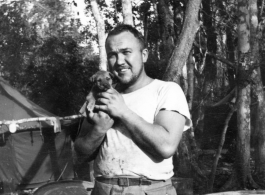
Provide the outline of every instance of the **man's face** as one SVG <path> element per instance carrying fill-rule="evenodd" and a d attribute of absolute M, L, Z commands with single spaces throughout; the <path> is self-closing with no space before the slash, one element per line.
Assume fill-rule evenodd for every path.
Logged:
<path fill-rule="evenodd" d="M 120 82 L 122 84 L 127 85 L 131 85 L 135 84 L 140 77 L 144 75 L 144 64 L 147 60 L 148 56 L 148 52 L 146 49 L 142 49 L 140 43 L 136 37 L 132 33 L 128 32 L 122 32 L 122 33 L 108 37 L 106 44 L 106 49 L 108 61 L 109 66 L 111 71 Z"/>

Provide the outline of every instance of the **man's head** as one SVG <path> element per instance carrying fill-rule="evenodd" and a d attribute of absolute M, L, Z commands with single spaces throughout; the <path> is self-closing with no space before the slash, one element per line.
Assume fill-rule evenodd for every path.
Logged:
<path fill-rule="evenodd" d="M 130 25 L 125 24 L 121 24 L 117 26 L 112 30 L 108 33 L 107 39 L 111 36 L 121 34 L 119 33 L 125 32 L 129 32 L 134 35 L 135 38 L 138 39 L 139 42 L 141 46 L 141 50 L 142 49 L 146 48 L 144 38 L 142 34 L 136 29 Z"/>
<path fill-rule="evenodd" d="M 137 87 L 139 82 L 146 78 L 146 74 L 144 68 L 144 64 L 147 60 L 148 56 L 148 51 L 144 45 L 144 39 L 142 35 L 136 29 L 129 25 L 119 25 L 113 30 L 109 33 L 105 44 L 110 71 L 113 73 L 118 80 L 120 84 L 128 87 L 135 86 Z"/>

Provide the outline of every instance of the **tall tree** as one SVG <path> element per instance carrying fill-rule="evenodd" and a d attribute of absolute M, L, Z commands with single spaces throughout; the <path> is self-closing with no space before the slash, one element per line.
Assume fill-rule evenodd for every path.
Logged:
<path fill-rule="evenodd" d="M 158 6 L 159 20 L 160 32 L 162 43 L 161 48 L 162 46 L 161 53 L 161 57 L 167 61 L 170 57 L 174 48 L 175 44 L 176 36 L 174 25 L 175 25 L 174 22 L 173 14 L 171 8 L 172 8 L 169 1 L 167 0 L 159 0 Z"/>
<path fill-rule="evenodd" d="M 132 7 L 131 0 L 122 0 L 122 8 L 123 18 L 123 22 L 124 24 L 128 24 L 132 26 L 134 26 L 133 17 L 132 11 Z"/>
<path fill-rule="evenodd" d="M 224 19 L 225 21 L 225 44 L 227 48 L 225 51 L 226 55 L 226 59 L 233 63 L 235 62 L 235 40 L 234 42 L 235 37 L 235 33 L 234 26 L 236 26 L 235 22 L 233 20 L 234 17 L 229 15 L 229 12 L 232 12 L 231 7 L 234 7 L 223 1 L 217 1 L 216 3 L 220 10 L 220 15 L 223 21 Z M 236 71 L 235 73 L 235 67 L 231 66 L 227 66 L 227 74 L 228 80 L 230 87 L 230 89 L 234 89 L 235 85 L 236 85 L 235 80 Z"/>
<path fill-rule="evenodd" d="M 97 26 L 98 39 L 99 55 L 100 62 L 99 65 L 99 69 L 102 70 L 107 70 L 107 58 L 105 48 L 105 37 L 106 39 L 105 30 L 105 25 L 103 17 L 99 9 L 99 7 L 97 1 L 98 0 L 91 0 L 90 2 L 92 10 Z"/>
<path fill-rule="evenodd" d="M 263 183 L 265 176 L 265 130 L 264 132 L 265 126 L 265 103 L 263 85 L 261 77 L 261 70 L 260 64 L 261 66 L 260 48 L 261 32 L 259 28 L 257 0 L 249 0 L 250 22 L 250 33 L 251 55 L 251 62 L 254 70 L 252 74 L 253 85 L 252 90 L 253 88 L 254 101 L 256 102 L 255 111 L 255 117 L 253 122 L 254 126 L 253 139 L 254 149 L 255 171 L 255 175 L 257 175 L 260 180 L 259 182 Z"/>
<path fill-rule="evenodd" d="M 187 5 L 186 10 L 184 24 L 179 38 L 172 55 L 169 60 L 165 74 L 163 75 L 163 79 L 167 81 L 173 81 L 180 84 L 180 75 L 181 77 L 183 67 L 187 60 L 190 55 L 191 50 L 192 46 L 196 33 L 200 26 L 198 18 L 198 14 L 201 2 L 200 0 L 190 0 Z M 178 147 L 178 152 L 177 169 L 176 171 L 183 174 L 182 176 L 190 177 L 193 175 L 191 170 L 197 170 L 195 171 L 200 172 L 199 168 L 197 164 L 194 160 L 194 156 L 192 153 L 191 147 L 194 140 L 194 136 L 193 131 L 188 131 L 188 133 L 184 134 L 182 139 Z M 188 66 L 190 67 L 192 62 L 188 60 Z M 192 87 L 192 85 L 189 86 Z"/>
<path fill-rule="evenodd" d="M 149 39 L 148 35 L 149 31 L 150 15 L 150 11 L 151 3 L 147 1 L 144 1 L 139 7 L 139 13 L 142 17 L 141 19 L 143 22 L 143 26 L 144 34 L 145 44 L 148 45 L 147 42 L 148 44 L 148 37 Z M 156 10 L 156 7 L 153 8 Z M 154 16 L 157 17 L 157 16 L 158 15 Z"/>
<path fill-rule="evenodd" d="M 217 50 L 217 34 L 216 32 L 214 22 L 215 24 L 214 17 L 213 6 L 212 0 L 203 0 L 202 3 L 203 7 L 202 5 L 203 20 L 206 36 L 206 48 L 207 52 L 210 52 L 216 54 Z M 214 77 L 215 79 L 217 73 L 216 62 L 215 58 L 209 55 L 206 55 L 204 73 L 206 78 L 205 78 L 207 82 L 210 81 L 214 80 Z M 208 88 L 207 85 L 206 88 Z"/>
<path fill-rule="evenodd" d="M 193 57 L 193 48 L 190 52 L 187 62 L 188 81 L 188 85 L 189 85 L 187 90 L 188 90 L 187 96 L 187 100 L 189 107 L 190 111 L 192 109 L 192 105 L 194 96 L 194 68 L 195 64 L 193 63 L 195 63 Z"/>
<path fill-rule="evenodd" d="M 250 76 L 253 69 L 253 64 L 251 63 L 250 26 L 250 17 L 248 0 L 238 0 L 238 14 L 239 18 L 238 25 L 238 57 L 239 61 L 238 65 L 237 92 L 237 122 L 238 128 L 237 132 L 236 153 L 236 159 L 234 165 L 234 171 L 230 179 L 224 187 L 234 188 L 239 189 L 245 189 L 252 188 L 257 186 L 252 177 L 250 167 L 250 136 L 251 132 L 250 123 L 250 112 L 251 96 L 250 98 L 251 85 L 249 81 Z"/>
<path fill-rule="evenodd" d="M 189 55 L 196 33 L 198 30 L 200 26 L 198 19 L 198 12 L 200 7 L 201 1 L 202 0 L 189 0 L 186 11 L 184 23 L 183 28 L 177 43 L 174 49 L 173 53 L 168 62 L 166 71 L 163 77 L 165 81 L 166 80 L 170 80 L 179 83 L 181 74 L 182 73 L 182 69 Z"/>

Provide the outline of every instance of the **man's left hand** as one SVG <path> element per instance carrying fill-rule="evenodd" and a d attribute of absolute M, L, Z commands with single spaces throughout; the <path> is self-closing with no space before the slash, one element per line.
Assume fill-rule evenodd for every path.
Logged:
<path fill-rule="evenodd" d="M 95 107 L 95 109 L 108 113 L 111 116 L 116 118 L 120 118 L 124 112 L 125 113 L 129 109 L 126 105 L 123 98 L 121 94 L 113 88 L 112 88 L 110 89 L 109 89 L 105 92 L 98 93 L 97 97 L 97 101 Z"/>

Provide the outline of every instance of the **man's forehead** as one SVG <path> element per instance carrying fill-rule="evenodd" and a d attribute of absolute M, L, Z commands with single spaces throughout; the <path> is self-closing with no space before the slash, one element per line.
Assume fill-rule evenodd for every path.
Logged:
<path fill-rule="evenodd" d="M 121 47 L 120 49 L 130 48 L 136 45 L 140 45 L 139 40 L 131 33 L 126 31 L 119 34 L 115 35 L 113 35 L 109 36 L 106 41 L 106 49 L 110 49 L 114 47 Z"/>
<path fill-rule="evenodd" d="M 122 32 L 118 34 L 114 35 L 110 35 L 107 39 L 107 42 L 113 41 L 118 42 L 120 42 L 124 40 L 137 41 L 139 40 L 130 32 L 126 31 L 125 31 L 123 32 Z"/>

